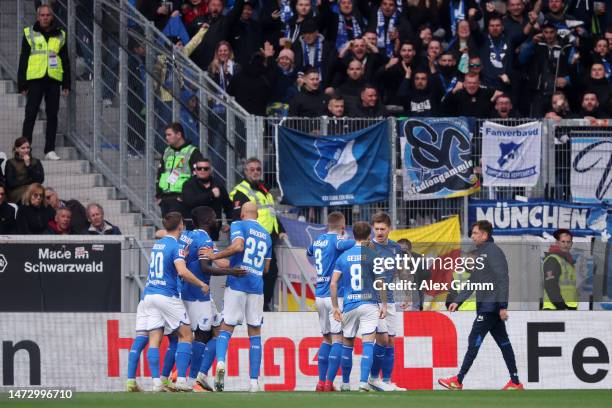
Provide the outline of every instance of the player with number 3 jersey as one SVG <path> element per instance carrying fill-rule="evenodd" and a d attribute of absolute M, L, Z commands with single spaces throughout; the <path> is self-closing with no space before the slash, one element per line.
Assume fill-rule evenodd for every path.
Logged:
<path fill-rule="evenodd" d="M 333 391 L 333 381 L 339 369 L 342 347 L 341 324 L 333 318 L 333 312 L 329 290 L 331 279 L 336 261 L 341 253 L 355 245 L 355 241 L 351 239 L 341 239 L 345 232 L 345 216 L 339 212 L 331 212 L 327 218 L 328 232 L 321 235 L 313 242 L 307 250 L 307 255 L 314 258 L 317 279 L 315 299 L 323 340 L 318 353 L 318 368 L 319 380 L 316 387 L 316 391 Z M 342 296 L 342 288 L 340 287 L 338 296 Z M 343 301 L 339 300 L 340 309 Z"/>

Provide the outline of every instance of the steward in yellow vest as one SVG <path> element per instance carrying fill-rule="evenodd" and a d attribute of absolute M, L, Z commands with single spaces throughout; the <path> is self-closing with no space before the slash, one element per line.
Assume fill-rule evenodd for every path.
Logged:
<path fill-rule="evenodd" d="M 559 229 L 553 235 L 557 242 L 551 246 L 543 261 L 541 269 L 544 283 L 543 304 L 542 308 L 545 310 L 575 310 L 578 305 L 578 297 L 576 283 L 576 272 L 573 258 L 570 252 L 573 242 L 573 238 L 569 230 Z"/>
<path fill-rule="evenodd" d="M 182 125 L 178 123 L 170 123 L 165 130 L 165 135 L 168 145 L 165 150 L 158 170 L 156 190 L 156 195 L 162 212 L 162 216 L 171 211 L 179 211 L 185 218 L 190 218 L 187 208 L 183 204 L 180 197 L 183 189 L 183 185 L 192 177 L 194 166 L 197 162 L 203 159 L 199 149 L 184 139 L 184 131 Z"/>
<path fill-rule="evenodd" d="M 278 221 L 274 207 L 274 199 L 268 188 L 261 179 L 262 175 L 262 163 L 256 158 L 248 158 L 244 167 L 245 178 L 233 188 L 229 195 L 234 207 L 233 212 L 233 220 L 240 220 L 240 214 L 243 203 L 252 202 L 257 203 L 258 213 L 257 221 L 270 233 L 273 241 L 273 245 L 276 245 L 279 239 L 286 239 L 287 235 L 284 230 L 282 224 Z M 276 253 L 273 249 L 269 272 L 263 276 L 264 282 L 264 311 L 272 311 L 271 302 L 273 298 L 275 285 L 278 274 L 278 268 L 276 260 Z"/>
<path fill-rule="evenodd" d="M 27 99 L 22 135 L 32 142 L 32 134 L 41 102 L 44 98 L 47 118 L 45 152 L 45 158 L 51 160 L 58 160 L 59 156 L 54 152 L 57 127 L 57 118 L 60 101 L 60 91 L 66 97 L 69 93 L 71 81 L 70 68 L 70 62 L 68 57 L 66 32 L 55 24 L 52 9 L 47 5 L 42 5 L 37 8 L 37 22 L 32 26 L 24 27 L 18 71 L 18 89 Z"/>

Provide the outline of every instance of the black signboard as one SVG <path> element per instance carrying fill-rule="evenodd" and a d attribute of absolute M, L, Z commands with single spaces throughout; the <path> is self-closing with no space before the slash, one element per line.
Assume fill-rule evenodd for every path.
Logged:
<path fill-rule="evenodd" d="M 121 243 L 15 243 L 0 243 L 0 311 L 23 312 L 121 312 Z"/>

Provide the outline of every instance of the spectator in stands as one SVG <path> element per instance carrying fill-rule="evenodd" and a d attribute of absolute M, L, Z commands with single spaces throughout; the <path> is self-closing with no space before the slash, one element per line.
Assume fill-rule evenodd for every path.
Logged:
<path fill-rule="evenodd" d="M 23 195 L 19 208 L 16 221 L 18 234 L 26 234 L 30 235 L 45 234 L 47 230 L 49 221 L 54 220 L 55 211 L 45 202 L 45 190 L 41 184 L 37 183 L 32 183 L 26 190 Z"/>
<path fill-rule="evenodd" d="M 433 117 L 438 116 L 439 110 L 439 91 L 435 90 L 434 86 L 430 86 L 430 76 L 427 69 L 421 68 L 415 71 L 412 75 L 407 75 L 402 84 L 399 91 L 399 96 L 403 99 L 404 114 L 408 116 L 423 117 Z"/>
<path fill-rule="evenodd" d="M 480 78 L 482 70 L 482 63 L 480 57 L 476 55 L 472 56 L 470 56 L 468 62 L 468 72 L 477 74 Z"/>
<path fill-rule="evenodd" d="M 345 101 L 342 95 L 335 93 L 331 95 L 327 105 L 327 111 L 325 115 L 329 118 L 327 124 L 327 134 L 332 135 L 336 135 L 349 133 L 352 129 L 351 128 L 352 121 L 346 120 L 345 113 Z"/>
<path fill-rule="evenodd" d="M 337 5 L 337 11 L 332 10 L 332 2 L 328 1 L 321 1 L 319 8 L 320 27 L 323 27 L 323 33 L 326 39 L 335 45 L 338 52 L 350 41 L 361 37 L 365 31 L 365 26 L 364 21 L 357 7 L 355 7 L 352 0 L 338 0 Z"/>
<path fill-rule="evenodd" d="M 301 79 L 302 84 L 300 92 L 293 97 L 289 103 L 289 116 L 296 117 L 316 117 L 320 116 L 325 112 L 327 101 L 327 96 L 322 93 L 320 89 L 320 79 L 318 70 L 315 68 L 310 68 L 303 74 L 302 78 L 298 78 L 298 83 Z"/>
<path fill-rule="evenodd" d="M 397 92 L 401 84 L 405 77 L 405 73 L 408 68 L 414 71 L 419 64 L 415 57 L 416 55 L 416 47 L 414 43 L 409 41 L 402 43 L 399 52 L 400 56 L 391 58 L 386 65 L 377 72 L 375 81 L 382 87 L 383 101 L 384 105 L 401 105 L 401 102 L 397 96 Z"/>
<path fill-rule="evenodd" d="M 513 109 L 511 98 L 507 94 L 503 94 L 498 96 L 495 102 L 494 108 L 494 112 L 491 118 L 500 119 L 506 119 L 515 118 L 519 117 L 518 113 Z"/>
<path fill-rule="evenodd" d="M 612 81 L 612 56 L 610 53 L 610 47 L 608 41 L 604 38 L 599 38 L 595 43 L 594 48 L 592 54 L 592 63 L 601 63 L 604 67 L 605 78 L 609 81 Z"/>
<path fill-rule="evenodd" d="M 590 33 L 599 35 L 604 31 L 605 27 L 606 0 L 569 0 L 567 6 L 567 12 L 574 16 L 577 19 L 584 22 L 586 27 L 590 32 Z M 610 2 L 608 1 L 608 6 L 610 6 Z"/>
<path fill-rule="evenodd" d="M 45 158 L 49 160 L 59 160 L 60 158 L 55 151 L 55 145 L 60 97 L 60 87 L 62 96 L 68 96 L 71 85 L 71 79 L 70 62 L 68 57 L 66 32 L 55 23 L 52 8 L 46 4 L 37 8 L 37 22 L 32 26 L 24 28 L 18 71 L 18 89 L 27 99 L 22 134 L 31 144 L 32 135 L 41 102 L 45 98 L 46 126 L 45 146 L 44 148 Z M 47 52 L 39 52 L 35 50 L 47 50 Z"/>
<path fill-rule="evenodd" d="M 273 91 L 272 87 L 274 79 L 275 69 L 274 58 L 274 49 L 270 43 L 265 43 L 263 52 L 259 51 L 254 52 L 249 62 L 234 78 L 228 88 L 228 93 L 236 98 L 236 100 L 245 110 L 251 114 L 261 116 L 265 116 L 266 112 L 266 108 L 272 96 Z"/>
<path fill-rule="evenodd" d="M 557 29 L 553 23 L 547 21 L 542 28 L 542 32 L 533 36 L 532 40 L 527 42 L 522 48 L 519 55 L 519 62 L 528 72 L 529 85 L 531 92 L 531 117 L 541 116 L 553 93 L 557 90 L 564 90 L 568 82 L 569 68 L 568 64 L 569 54 L 568 48 L 560 45 L 557 33 Z"/>
<path fill-rule="evenodd" d="M 375 35 L 372 41 L 366 41 L 365 38 L 358 38 L 348 42 L 339 54 L 339 67 L 337 67 L 337 73 L 333 82 L 337 84 L 346 79 L 346 75 L 343 71 L 343 67 L 348 68 L 348 64 L 352 61 L 356 60 L 361 62 L 365 82 L 369 82 L 373 80 L 376 72 L 383 62 L 383 58 L 376 46 Z M 367 35 L 373 33 L 365 33 Z"/>
<path fill-rule="evenodd" d="M 606 117 L 605 113 L 601 111 L 597 94 L 595 91 L 587 91 L 582 95 L 581 102 L 581 107 L 580 111 L 572 116 L 573 118 L 586 119 L 590 120 L 599 119 Z"/>
<path fill-rule="evenodd" d="M 56 235 L 71 235 L 74 233 L 70 226 L 72 212 L 67 208 L 61 208 L 56 211 L 53 219 L 48 222 L 47 234 Z"/>
<path fill-rule="evenodd" d="M 208 13 L 208 1 L 204 0 L 188 0 L 183 3 L 181 7 L 181 12 L 184 24 L 186 27 L 188 32 L 192 37 L 198 30 L 198 19 L 201 17 L 205 17 Z"/>
<path fill-rule="evenodd" d="M 432 31 L 429 25 L 423 25 L 419 27 L 417 37 L 417 42 L 420 50 L 426 50 L 428 46 L 430 41 L 433 39 Z"/>
<path fill-rule="evenodd" d="M 373 10 L 369 17 L 368 24 L 368 31 L 375 32 L 377 36 L 377 46 L 381 54 L 390 59 L 395 54 L 397 41 L 402 41 L 414 38 L 414 32 L 409 20 L 398 11 L 395 0 L 382 0 L 379 7 Z"/>
<path fill-rule="evenodd" d="M 200 146 L 200 140 L 199 129 L 200 125 L 199 116 L 199 102 L 196 94 L 193 93 L 190 89 L 186 87 L 181 92 L 181 98 L 180 117 L 185 133 L 184 138 L 195 146 Z"/>
<path fill-rule="evenodd" d="M 463 83 L 463 75 L 457 69 L 457 63 L 455 54 L 450 51 L 445 51 L 439 57 L 437 69 L 437 73 L 431 77 L 432 89 L 439 92 L 438 101 L 440 101 L 452 92 L 456 92 L 462 89 Z"/>
<path fill-rule="evenodd" d="M 16 230 L 16 218 L 17 208 L 12 204 L 8 204 L 7 197 L 6 188 L 4 184 L 0 183 L 0 235 L 7 234 L 13 234 Z"/>
<path fill-rule="evenodd" d="M 514 73 L 513 69 L 514 59 L 514 49 L 518 44 L 511 43 L 509 38 L 504 33 L 504 28 L 501 16 L 497 15 L 492 15 L 488 21 L 487 27 L 488 35 L 482 37 L 482 43 L 479 48 L 479 53 L 482 63 L 482 81 L 485 86 L 498 90 L 509 93 L 514 79 Z"/>
<path fill-rule="evenodd" d="M 54 209 L 56 211 L 57 209 L 66 207 L 66 202 L 60 199 L 57 192 L 56 192 L 54 188 L 50 187 L 46 187 L 45 190 L 45 197 L 47 205 Z"/>
<path fill-rule="evenodd" d="M 273 91 L 270 104 L 266 107 L 266 116 L 287 116 L 289 109 L 289 102 L 299 91 L 297 85 L 298 74 L 294 66 L 294 62 L 295 56 L 292 50 L 288 48 L 282 48 L 277 59 L 277 64 L 274 72 L 273 81 Z"/>
<path fill-rule="evenodd" d="M 262 21 L 265 33 L 263 37 L 273 45 L 277 44 L 281 47 L 290 47 L 293 43 L 297 42 L 302 33 L 302 24 L 307 20 L 313 18 L 313 3 L 309 0 L 299 0 L 295 1 L 285 0 L 268 0 L 264 6 L 263 16 L 265 16 Z"/>
<path fill-rule="evenodd" d="M 193 176 L 183 185 L 182 200 L 186 208 L 190 214 L 193 209 L 200 206 L 206 206 L 212 208 L 215 212 L 217 220 L 217 226 L 211 234 L 211 238 L 216 242 L 219 238 L 219 232 L 221 228 L 222 213 L 225 213 L 226 219 L 228 223 L 232 220 L 233 214 L 233 208 L 227 191 L 223 183 L 216 180 L 214 176 L 212 165 L 209 159 L 203 158 L 193 166 Z"/>
<path fill-rule="evenodd" d="M 361 62 L 357 60 L 352 60 L 348 65 L 346 72 L 346 78 L 344 82 L 339 85 L 336 89 L 336 91 L 345 97 L 358 98 L 365 82 L 364 75 L 363 66 Z"/>
<path fill-rule="evenodd" d="M 86 209 L 81 202 L 75 199 L 71 199 L 66 202 L 66 208 L 71 211 L 70 230 L 77 233 L 86 229 L 89 223 L 87 216 Z"/>
<path fill-rule="evenodd" d="M 191 55 L 192 60 L 202 69 L 206 70 L 217 52 L 218 46 L 221 42 L 229 40 L 230 31 L 239 19 L 242 13 L 242 9 L 244 4 L 244 0 L 236 0 L 234 7 L 225 14 L 223 13 L 224 9 L 222 0 L 210 0 L 208 3 L 209 14 L 202 19 L 201 24 L 207 23 L 209 26 L 208 30 L 203 40 Z"/>
<path fill-rule="evenodd" d="M 442 47 L 440 41 L 433 39 L 428 45 L 425 55 L 425 60 L 432 74 L 437 72 L 438 59 L 442 52 Z"/>
<path fill-rule="evenodd" d="M 464 74 L 468 72 L 468 61 L 470 55 L 476 55 L 478 52 L 478 46 L 472 34 L 473 30 L 475 33 L 478 29 L 477 23 L 466 20 L 459 20 L 456 24 L 457 27 L 456 34 L 449 43 L 446 50 L 454 52 L 457 63 L 457 67 L 460 72 Z"/>
<path fill-rule="evenodd" d="M 459 30 L 457 22 L 464 20 L 468 20 L 472 23 L 475 23 L 482 18 L 482 14 L 476 0 L 442 0 L 442 4 L 439 9 L 441 14 L 439 14 L 441 27 L 444 29 L 448 39 L 455 36 Z"/>
<path fill-rule="evenodd" d="M 90 203 L 86 209 L 87 219 L 90 226 L 81 233 L 85 235 L 122 235 L 120 229 L 106 220 L 104 216 L 104 209 L 99 203 Z"/>
<path fill-rule="evenodd" d="M 370 118 L 374 118 L 383 117 L 385 114 L 385 108 L 380 102 L 377 89 L 372 84 L 367 84 L 362 87 L 359 102 L 349 108 L 349 117 Z"/>
<path fill-rule="evenodd" d="M 612 102 L 612 85 L 606 77 L 604 64 L 600 62 L 596 62 L 591 67 L 589 77 L 583 82 L 582 87 L 583 90 L 590 90 L 595 92 L 603 110 L 609 113 Z"/>
<path fill-rule="evenodd" d="M 534 10 L 528 13 L 523 0 L 508 0 L 507 5 L 507 11 L 503 18 L 503 30 L 510 43 L 519 44 L 526 40 L 528 35 L 532 34 L 535 29 L 539 29 L 537 22 L 537 14 Z M 494 3 L 490 1 L 485 4 L 485 10 L 483 10 L 485 15 L 485 21 L 489 21 L 490 18 L 497 13 Z"/>
<path fill-rule="evenodd" d="M 14 157 L 8 160 L 6 164 L 5 171 L 6 186 L 9 193 L 9 201 L 16 203 L 20 200 L 29 185 L 33 183 L 44 183 L 44 170 L 41 161 L 31 156 L 31 150 L 29 141 L 24 137 L 20 137 L 15 140 L 13 149 Z"/>
<path fill-rule="evenodd" d="M 275 202 L 269 187 L 265 185 L 261 179 L 262 171 L 262 165 L 259 159 L 255 158 L 250 158 L 246 160 L 244 168 L 245 178 L 237 185 L 232 190 L 229 195 L 230 199 L 234 204 L 233 215 L 233 220 L 240 220 L 240 213 L 243 204 L 250 201 L 256 203 L 258 208 L 258 221 L 271 235 L 274 246 L 278 243 L 279 239 L 288 239 L 287 235 L 277 217 L 274 208 Z M 272 249 L 272 257 L 270 267 L 268 273 L 264 275 L 264 311 L 270 311 L 278 272 L 275 251 Z"/>
<path fill-rule="evenodd" d="M 299 72 L 303 72 L 310 67 L 317 69 L 320 78 L 321 86 L 327 92 L 332 92 L 332 88 L 325 89 L 331 82 L 331 76 L 335 69 L 335 63 L 337 59 L 337 53 L 334 45 L 326 40 L 324 36 L 319 33 L 317 23 L 314 19 L 309 19 L 303 22 L 301 29 L 301 35 L 299 39 L 293 43 L 293 50 L 295 54 L 295 64 L 296 68 Z"/>
<path fill-rule="evenodd" d="M 178 123 L 172 123 L 165 127 L 165 136 L 168 144 L 161 159 L 157 177 L 156 194 L 156 198 L 162 212 L 162 216 L 169 212 L 174 211 L 181 212 L 187 219 L 189 213 L 180 199 L 182 192 L 183 186 L 191 176 L 191 170 L 195 164 L 203 158 L 199 149 L 188 142 L 184 138 L 184 131 L 182 125 Z"/>
<path fill-rule="evenodd" d="M 474 74 L 466 74 L 463 84 L 463 89 L 455 93 L 449 94 L 444 100 L 442 104 L 442 108 L 446 115 L 453 116 L 469 116 L 479 118 L 489 118 L 493 105 L 498 96 L 502 94 L 500 91 L 495 91 L 491 89 L 480 87 L 480 81 L 478 75 Z"/>
<path fill-rule="evenodd" d="M 556 91 L 551 98 L 550 104 L 548 107 L 548 111 L 544 117 L 548 119 L 559 120 L 569 118 L 572 113 L 570 107 L 569 103 L 565 95 L 562 91 Z"/>
<path fill-rule="evenodd" d="M 244 67 L 249 63 L 250 59 L 255 52 L 259 51 L 263 44 L 263 37 L 261 25 L 253 16 L 254 8 L 257 2 L 252 0 L 245 0 L 241 15 L 232 27 L 230 31 L 230 42 L 234 51 L 236 62 L 240 65 Z"/>
<path fill-rule="evenodd" d="M 216 46 L 214 56 L 208 68 L 208 72 L 211 78 L 222 90 L 226 90 L 228 87 L 233 77 L 241 68 L 241 66 L 235 62 L 234 55 L 231 45 L 226 41 L 222 41 Z"/>

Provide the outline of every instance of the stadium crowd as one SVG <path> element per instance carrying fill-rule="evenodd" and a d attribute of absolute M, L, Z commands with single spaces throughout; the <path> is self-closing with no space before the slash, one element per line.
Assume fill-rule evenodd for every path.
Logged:
<path fill-rule="evenodd" d="M 209 73 L 222 89 L 228 91 L 250 114 L 265 115 L 318 116 L 331 113 L 329 102 L 343 100 L 341 115 L 361 117 L 401 114 L 422 116 L 537 117 L 565 118 L 606 117 L 611 113 L 611 70 L 609 50 L 612 44 L 612 27 L 606 25 L 606 2 L 549 0 L 514 0 L 491 2 L 468 0 L 384 0 L 380 1 L 238 0 L 225 3 L 219 0 L 136 1 L 135 5 L 179 46 L 196 39 L 188 51 L 194 63 Z M 560 108 L 552 99 L 566 98 L 568 104 Z M 206 33 L 199 38 L 203 26 Z"/>

